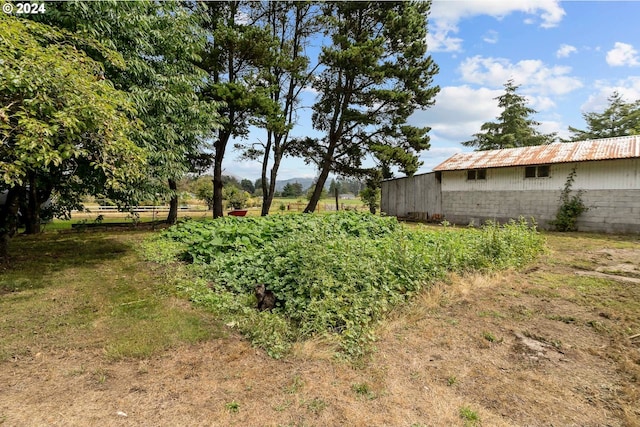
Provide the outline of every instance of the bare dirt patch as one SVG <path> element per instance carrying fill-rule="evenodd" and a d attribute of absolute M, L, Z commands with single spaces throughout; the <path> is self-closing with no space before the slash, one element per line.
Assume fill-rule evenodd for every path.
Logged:
<path fill-rule="evenodd" d="M 632 337 L 640 332 L 640 285 L 604 277 L 577 276 L 575 272 L 621 265 L 640 267 L 640 242 L 633 238 L 553 234 L 549 236 L 550 252 L 524 271 L 454 277 L 422 294 L 409 306 L 397 311 L 380 328 L 376 351 L 362 367 L 354 367 L 332 360 L 330 350 L 320 339 L 296 346 L 294 353 L 283 360 L 273 360 L 231 331 L 225 337 L 176 346 L 144 358 L 111 360 L 99 345 L 86 346 L 86 328 L 76 346 L 66 330 L 64 348 L 52 344 L 49 336 L 40 348 L 32 347 L 0 363 L 0 425 L 5 426 L 348 426 L 437 426 L 452 425 L 519 426 L 640 426 L 640 341 Z M 23 322 L 38 322 L 39 313 Z M 97 305 L 97 309 L 108 312 L 114 308 Z"/>

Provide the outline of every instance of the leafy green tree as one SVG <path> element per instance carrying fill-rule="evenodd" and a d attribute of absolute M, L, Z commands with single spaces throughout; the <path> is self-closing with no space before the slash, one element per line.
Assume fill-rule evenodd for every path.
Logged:
<path fill-rule="evenodd" d="M 236 177 L 228 175 L 224 175 L 220 178 L 224 186 L 230 185 L 239 188 L 241 188 L 241 184 L 239 180 Z"/>
<path fill-rule="evenodd" d="M 43 24 L 1 14 L 0 19 L 0 131 L 0 192 L 7 191 L 6 201 L 0 210 L 0 257 L 6 257 L 9 238 L 15 233 L 17 210 L 20 201 L 28 197 L 33 209 L 31 220 L 39 226 L 39 206 L 63 180 L 82 187 L 87 194 L 108 193 L 111 197 L 122 198 L 145 177 L 146 152 L 135 144 L 131 136 L 138 131 L 138 121 L 132 118 L 134 108 L 127 94 L 113 87 L 111 83 L 103 78 L 103 66 L 73 46 L 79 37 Z M 112 67 L 124 67 L 122 56 L 87 37 L 82 42 L 100 51 Z"/>
<path fill-rule="evenodd" d="M 582 114 L 587 126 L 587 130 L 581 130 L 570 126 L 569 131 L 573 134 L 568 141 L 575 141 L 623 136 L 640 134 L 640 99 L 633 102 L 626 102 L 616 90 L 608 99 L 609 104 L 605 110 L 601 113 L 591 112 Z"/>
<path fill-rule="evenodd" d="M 395 165 L 408 174 L 414 173 L 419 166 L 418 153 L 429 148 L 428 128 L 419 128 L 407 125 L 406 120 L 417 109 L 431 106 L 440 88 L 432 85 L 433 76 L 438 72 L 438 67 L 426 53 L 427 18 L 431 2 L 328 2 L 322 4 L 322 24 L 331 43 L 323 47 L 319 62 L 323 70 L 314 80 L 313 86 L 319 93 L 319 101 L 314 105 L 312 117 L 314 128 L 326 134 L 320 139 L 307 138 L 299 141 L 295 152 L 319 168 L 318 184 L 304 212 L 313 212 L 322 194 L 324 185 L 330 172 L 345 176 L 361 176 L 371 172 L 362 165 L 364 157 L 371 156 L 390 165 Z"/>
<path fill-rule="evenodd" d="M 481 127 L 481 132 L 474 134 L 474 139 L 461 143 L 469 147 L 477 147 L 477 151 L 549 144 L 556 139 L 556 134 L 542 134 L 534 128 L 541 124 L 529 117 L 537 112 L 527 106 L 526 98 L 516 93 L 519 87 L 510 78 L 505 85 L 505 93 L 497 98 L 499 107 L 502 108 L 502 112 L 497 118 L 497 122 L 486 122 Z"/>
<path fill-rule="evenodd" d="M 252 181 L 248 179 L 242 179 L 240 183 L 240 186 L 242 189 L 252 195 L 255 191 L 255 187 Z"/>
<path fill-rule="evenodd" d="M 283 188 L 282 193 L 281 191 L 281 196 L 287 198 L 293 198 L 300 197 L 303 193 L 303 191 L 302 184 L 295 182 L 297 183 L 287 183 Z"/>
<path fill-rule="evenodd" d="M 120 53 L 126 62 L 125 71 L 104 63 L 104 76 L 118 88 L 128 92 L 136 107 L 136 115 L 145 126 L 135 140 L 150 152 L 146 185 L 139 185 L 133 195 L 138 201 L 159 193 L 171 199 L 168 222 L 176 222 L 178 203 L 177 181 L 187 172 L 202 169 L 202 161 L 207 161 L 206 151 L 211 151 L 206 142 L 211 137 L 219 119 L 216 110 L 217 104 L 203 101 L 200 96 L 205 73 L 193 64 L 200 60 L 199 55 L 206 43 L 203 14 L 190 8 L 196 6 L 177 1 L 159 2 L 146 1 L 124 2 L 110 0 L 98 2 L 59 2 L 48 5 L 47 14 L 31 17 L 78 34 L 89 34 Z M 102 55 L 81 42 L 75 45 L 84 50 L 97 61 L 103 61 Z"/>
<path fill-rule="evenodd" d="M 241 209 L 245 207 L 249 198 L 249 194 L 245 191 L 234 185 L 228 185 L 223 187 L 223 198 L 228 201 L 229 205 L 230 205 L 235 209 Z"/>
<path fill-rule="evenodd" d="M 192 184 L 192 188 L 196 197 L 201 200 L 205 201 L 207 203 L 208 209 L 213 209 L 213 195 L 212 176 L 201 176 Z"/>

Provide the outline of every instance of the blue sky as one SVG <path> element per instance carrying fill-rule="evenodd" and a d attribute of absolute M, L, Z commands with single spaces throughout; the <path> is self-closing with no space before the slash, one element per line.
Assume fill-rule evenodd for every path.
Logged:
<path fill-rule="evenodd" d="M 428 50 L 441 70 L 433 82 L 442 88 L 434 106 L 424 111 L 417 111 L 409 120 L 409 124 L 431 127 L 431 149 L 422 153 L 420 157 L 424 164 L 418 173 L 427 172 L 453 154 L 472 149 L 461 146 L 461 142 L 470 140 L 484 122 L 493 121 L 500 112 L 495 98 L 504 93 L 504 83 L 511 78 L 520 87 L 518 92 L 527 98 L 530 107 L 538 112 L 533 118 L 541 123 L 540 132 L 556 132 L 562 137 L 568 136 L 567 126 L 586 128 L 581 113 L 602 111 L 607 106 L 607 99 L 616 89 L 628 101 L 640 99 L 640 1 L 477 0 L 473 1 L 442 0 L 433 2 L 429 23 Z M 260 176 L 260 164 L 256 162 L 238 161 L 239 153 L 229 150 L 224 166 L 226 173 L 254 180 Z M 315 176 L 317 171 L 299 159 L 284 159 L 278 179 Z M 299 125 L 291 132 L 296 136 L 317 134 L 311 129 L 310 113 L 307 109 L 300 112 Z M 307 91 L 302 100 L 302 105 L 311 106 L 314 100 L 312 91 Z M 264 138 L 260 133 L 253 133 L 249 139 Z"/>

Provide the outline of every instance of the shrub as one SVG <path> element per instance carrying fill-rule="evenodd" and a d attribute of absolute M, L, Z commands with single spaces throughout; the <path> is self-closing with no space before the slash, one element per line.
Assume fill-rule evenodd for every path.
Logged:
<path fill-rule="evenodd" d="M 577 231 L 577 220 L 582 214 L 588 210 L 582 199 L 583 191 L 579 191 L 572 195 L 572 186 L 575 179 L 576 172 L 576 168 L 574 167 L 568 176 L 560 198 L 561 204 L 557 212 L 555 220 L 551 221 L 551 225 L 555 227 L 557 231 L 565 232 L 568 231 Z"/>

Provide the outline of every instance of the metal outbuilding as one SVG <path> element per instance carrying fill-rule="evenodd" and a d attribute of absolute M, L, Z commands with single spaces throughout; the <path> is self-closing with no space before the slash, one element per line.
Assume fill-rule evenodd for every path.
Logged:
<path fill-rule="evenodd" d="M 381 210 L 391 215 L 421 219 L 443 218 L 454 223 L 477 225 L 487 220 L 504 221 L 522 216 L 534 219 L 543 228 L 549 228 L 560 205 L 560 196 L 570 174 L 575 170 L 572 190 L 580 193 L 588 209 L 578 220 L 579 230 L 640 233 L 640 136 L 623 137 L 497 150 L 480 151 L 456 154 L 436 167 L 432 173 L 383 182 Z"/>

